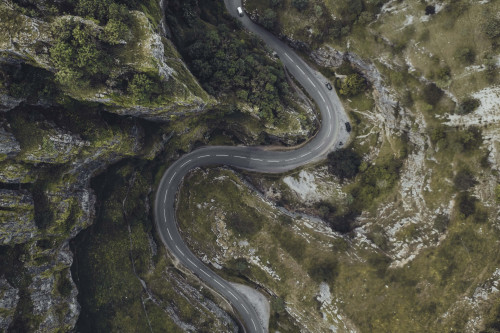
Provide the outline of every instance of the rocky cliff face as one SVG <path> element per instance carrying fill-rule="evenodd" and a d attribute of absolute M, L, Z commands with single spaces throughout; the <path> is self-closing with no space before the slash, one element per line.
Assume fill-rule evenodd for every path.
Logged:
<path fill-rule="evenodd" d="M 171 42 L 165 38 L 165 30 L 157 27 L 155 22 L 139 11 L 132 11 L 130 38 L 120 45 L 122 57 L 113 64 L 112 72 L 122 74 L 149 71 L 157 74 L 171 89 L 170 95 L 158 102 L 141 105 L 125 93 L 106 87 L 80 91 L 57 85 L 52 77 L 55 70 L 49 51 L 55 42 L 51 26 L 62 20 L 76 20 L 89 29 L 103 29 L 94 22 L 77 16 L 44 16 L 45 10 L 52 4 L 36 3 L 42 14 L 35 18 L 22 14 L 17 6 L 8 2 L 0 2 L 0 135 L 0 331 L 25 331 L 42 332 L 69 331 L 73 329 L 80 313 L 77 297 L 78 293 L 70 269 L 74 259 L 68 245 L 69 240 L 94 222 L 96 198 L 90 186 L 91 178 L 111 165 L 125 158 L 145 154 L 150 160 L 161 152 L 165 144 L 161 136 L 144 141 L 147 124 L 133 118 L 144 118 L 157 121 L 169 120 L 172 115 L 181 116 L 202 113 L 215 102 L 198 84 L 180 58 Z M 46 83 L 57 86 L 57 97 L 49 98 L 42 92 Z M 43 86 L 30 91 L 31 84 Z M 32 77 L 25 73 L 36 73 Z"/>

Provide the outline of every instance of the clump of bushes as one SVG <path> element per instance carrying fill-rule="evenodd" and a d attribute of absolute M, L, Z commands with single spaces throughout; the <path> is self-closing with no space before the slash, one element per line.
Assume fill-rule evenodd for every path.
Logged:
<path fill-rule="evenodd" d="M 364 77 L 358 73 L 354 73 L 349 75 L 341 82 L 339 91 L 341 95 L 348 96 L 355 96 L 359 94 L 364 91 L 367 87 L 367 83 Z"/>
<path fill-rule="evenodd" d="M 440 101 L 444 94 L 444 91 L 438 87 L 435 83 L 431 83 L 426 85 L 423 89 L 422 94 L 422 98 L 424 101 L 430 105 L 434 106 Z"/>
<path fill-rule="evenodd" d="M 325 258 L 320 258 L 312 261 L 307 270 L 309 275 L 314 281 L 318 282 L 328 282 L 333 283 L 339 273 L 339 265 L 338 260 L 334 257 L 327 257 Z"/>
<path fill-rule="evenodd" d="M 328 154 L 328 163 L 329 171 L 333 174 L 337 176 L 342 179 L 349 179 L 355 177 L 359 171 L 360 166 L 362 161 L 361 156 L 351 148 L 347 148 L 338 150 L 337 150 Z"/>
<path fill-rule="evenodd" d="M 459 114 L 463 115 L 468 114 L 472 112 L 478 108 L 481 104 L 480 100 L 476 98 L 471 97 L 467 97 L 459 104 L 456 110 L 456 113 Z"/>
<path fill-rule="evenodd" d="M 456 189 L 460 191 L 464 191 L 469 189 L 476 185 L 477 181 L 474 176 L 469 170 L 465 169 L 460 169 L 462 170 L 458 171 L 454 178 L 453 182 Z"/>

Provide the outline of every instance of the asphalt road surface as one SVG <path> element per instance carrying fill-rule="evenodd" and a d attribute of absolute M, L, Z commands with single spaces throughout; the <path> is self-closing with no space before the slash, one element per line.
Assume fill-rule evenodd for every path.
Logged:
<path fill-rule="evenodd" d="M 260 37 L 269 47 L 275 51 L 288 70 L 316 102 L 321 112 L 322 125 L 316 136 L 305 145 L 295 150 L 281 151 L 267 151 L 262 147 L 226 146 L 209 146 L 201 148 L 183 156 L 171 165 L 162 177 L 156 196 L 154 209 L 156 226 L 162 240 L 167 248 L 185 267 L 196 275 L 205 283 L 224 297 L 238 314 L 246 332 L 267 332 L 268 328 L 263 326 L 255 310 L 248 300 L 226 281 L 220 277 L 193 254 L 184 242 L 178 230 L 175 213 L 175 204 L 176 194 L 183 177 L 193 168 L 210 165 L 225 165 L 248 170 L 267 173 L 281 173 L 325 158 L 328 153 L 333 150 L 338 143 L 339 131 L 346 132 L 344 122 L 348 119 L 340 101 L 334 90 L 328 90 L 325 85 L 327 80 L 320 74 L 312 69 L 288 46 L 263 28 L 253 23 L 246 14 L 242 17 L 237 16 L 237 7 L 242 6 L 241 1 L 224 0 L 226 7 L 230 14 L 240 20 L 245 28 Z"/>

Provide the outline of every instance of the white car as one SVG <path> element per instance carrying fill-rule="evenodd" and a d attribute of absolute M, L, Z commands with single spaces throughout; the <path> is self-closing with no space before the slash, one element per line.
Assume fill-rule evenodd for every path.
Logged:
<path fill-rule="evenodd" d="M 244 16 L 244 13 L 241 7 L 237 7 L 237 11 L 239 16 L 242 17 Z"/>

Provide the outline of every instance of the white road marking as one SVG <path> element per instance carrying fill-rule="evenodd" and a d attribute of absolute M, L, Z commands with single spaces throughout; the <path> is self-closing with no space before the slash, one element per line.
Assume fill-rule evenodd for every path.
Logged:
<path fill-rule="evenodd" d="M 297 157 L 285 160 L 286 161 L 292 161 L 298 159 L 296 158 Z"/>
<path fill-rule="evenodd" d="M 243 159 L 247 159 L 247 157 L 239 156 L 236 155 L 233 157 Z"/>
<path fill-rule="evenodd" d="M 267 160 L 267 162 L 272 163 L 278 163 L 281 161 L 275 160 Z"/>
<path fill-rule="evenodd" d="M 228 155 L 215 155 L 218 157 L 228 157 Z"/>
<path fill-rule="evenodd" d="M 318 147 L 314 148 L 314 151 L 318 150 L 321 146 L 316 146 Z"/>
<path fill-rule="evenodd" d="M 297 67 L 302 74 L 305 75 L 304 71 L 298 66 Z"/>
<path fill-rule="evenodd" d="M 168 190 L 165 192 L 164 201 L 165 204 L 166 202 L 166 201 Z M 171 182 L 170 180 L 169 185 Z"/>
<path fill-rule="evenodd" d="M 292 60 L 292 63 L 294 63 L 293 59 L 285 52 L 285 56 L 289 58 L 291 62 Z"/>
<path fill-rule="evenodd" d="M 331 132 L 331 126 L 329 129 L 328 136 L 330 136 Z"/>
<path fill-rule="evenodd" d="M 229 294 L 230 293 L 237 301 L 238 299 L 232 292 L 228 290 Z"/>
<path fill-rule="evenodd" d="M 205 155 L 197 157 L 199 159 L 203 158 L 210 157 L 210 155 Z"/>
<path fill-rule="evenodd" d="M 248 315 L 249 313 L 247 309 L 243 303 L 241 304 L 244 309 L 245 310 Z"/>
<path fill-rule="evenodd" d="M 258 161 L 264 161 L 261 159 L 255 158 L 251 158 L 251 160 Z"/>
<path fill-rule="evenodd" d="M 320 92 L 320 96 L 324 103 L 325 102 L 326 102 L 322 94 Z"/>
<path fill-rule="evenodd" d="M 187 164 L 193 160 L 189 160 L 187 161 L 183 164 L 182 163 L 181 168 L 185 166 Z"/>
<path fill-rule="evenodd" d="M 253 319 L 251 319 L 253 325 L 255 330 L 257 330 L 257 328 Z"/>
<path fill-rule="evenodd" d="M 167 229 L 167 230 L 170 240 L 174 240 L 173 239 L 170 232 L 168 228 Z"/>
<path fill-rule="evenodd" d="M 183 257 L 184 255 L 184 254 L 179 248 L 176 244 L 175 246 L 179 252 L 180 252 Z"/>
<path fill-rule="evenodd" d="M 226 289 L 224 286 L 215 279 L 213 280 L 218 284 L 224 289 Z"/>
<path fill-rule="evenodd" d="M 197 268 L 198 268 L 198 266 L 188 258 L 186 259 Z"/>
<path fill-rule="evenodd" d="M 210 277 L 210 275 L 203 270 L 201 270 L 206 276 Z"/>
<path fill-rule="evenodd" d="M 176 174 L 176 173 L 175 171 L 171 178 L 169 182 L 169 184 L 172 182 Z"/>
<path fill-rule="evenodd" d="M 307 78 L 310 83 L 316 88 L 316 86 L 310 78 L 309 77 Z"/>
<path fill-rule="evenodd" d="M 312 152 L 308 152 L 308 153 L 301 155 L 300 158 L 304 157 L 310 154 Z"/>

